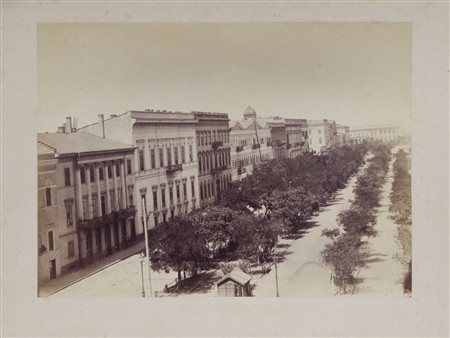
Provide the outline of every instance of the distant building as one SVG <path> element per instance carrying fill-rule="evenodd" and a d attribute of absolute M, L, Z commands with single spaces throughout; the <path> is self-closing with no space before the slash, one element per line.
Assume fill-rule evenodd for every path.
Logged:
<path fill-rule="evenodd" d="M 203 207 L 214 203 L 221 197 L 221 193 L 228 188 L 232 178 L 231 169 L 230 130 L 228 115 L 223 113 L 193 112 L 195 118 L 198 122 L 195 127 L 196 129 L 196 139 L 198 163 L 198 180 L 200 195 L 200 206 Z"/>
<path fill-rule="evenodd" d="M 271 129 L 269 125 L 270 119 L 262 119 L 256 118 L 256 113 L 253 108 L 249 106 L 245 111 L 243 119 L 231 123 L 231 130 L 230 134 L 231 148 L 232 177 L 233 181 L 241 179 L 252 173 L 254 167 L 259 164 L 274 158 L 274 154 L 272 148 Z"/>
<path fill-rule="evenodd" d="M 350 127 L 348 126 L 337 124 L 336 125 L 336 144 L 338 145 L 342 145 L 349 144 L 350 140 Z"/>
<path fill-rule="evenodd" d="M 302 154 L 309 149 L 308 141 L 308 127 L 307 120 L 303 119 L 284 119 L 285 126 L 286 130 L 287 142 L 287 158 L 294 158 Z"/>
<path fill-rule="evenodd" d="M 87 263 L 126 247 L 129 242 L 136 239 L 134 177 L 130 169 L 134 152 L 133 146 L 105 139 L 88 133 L 81 132 L 73 133 L 70 118 L 66 128 L 60 128 L 58 133 L 46 133 L 38 134 L 38 216 L 39 284 L 65 273 L 73 267 Z"/>
<path fill-rule="evenodd" d="M 287 157 L 287 140 L 286 127 L 284 121 L 280 118 L 274 118 L 274 120 L 268 122 L 268 126 L 271 132 L 271 143 L 273 151 L 273 158 L 278 160 Z"/>
<path fill-rule="evenodd" d="M 385 142 L 396 141 L 402 134 L 400 127 L 396 125 L 373 125 L 369 126 L 351 127 L 349 132 L 350 138 L 350 142 L 354 144 L 362 143 L 364 141 L 381 141 Z"/>
<path fill-rule="evenodd" d="M 334 146 L 338 144 L 338 139 L 337 135 L 336 124 L 334 120 L 322 119 L 324 120 L 308 120 L 308 137 L 309 149 L 319 153 L 326 149 Z"/>
<path fill-rule="evenodd" d="M 119 115 L 113 115 L 107 119 L 103 119 L 103 115 L 99 115 L 99 122 L 80 128 L 79 130 L 122 142 L 136 147 L 134 161 L 131 167 L 136 183 L 134 199 L 141 201 L 140 188 L 146 188 L 146 208 L 150 228 L 168 220 L 179 214 L 185 214 L 200 206 L 199 195 L 196 137 L 196 128 L 198 121 L 192 113 L 145 110 L 146 111 L 129 111 Z M 143 215 L 141 203 L 137 203 L 137 219 L 141 220 Z M 138 233 L 143 233 L 143 225 L 140 225 Z"/>

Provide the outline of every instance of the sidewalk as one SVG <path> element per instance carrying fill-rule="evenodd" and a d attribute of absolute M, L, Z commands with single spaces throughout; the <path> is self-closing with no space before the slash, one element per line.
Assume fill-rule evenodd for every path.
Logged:
<path fill-rule="evenodd" d="M 38 287 L 38 297 L 47 297 L 83 279 L 123 260 L 143 250 L 144 248 L 144 241 L 142 240 L 137 242 L 125 249 L 103 258 L 83 268 L 79 268 L 62 276 L 52 280 Z"/>

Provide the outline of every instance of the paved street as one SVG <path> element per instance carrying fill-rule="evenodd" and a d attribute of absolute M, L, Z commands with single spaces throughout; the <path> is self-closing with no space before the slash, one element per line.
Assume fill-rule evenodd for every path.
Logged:
<path fill-rule="evenodd" d="M 367 295 L 380 295 L 399 296 L 403 295 L 402 274 L 403 267 L 400 262 L 399 258 L 402 252 L 401 247 L 397 240 L 397 226 L 390 217 L 391 215 L 389 211 L 390 200 L 389 195 L 392 188 L 393 178 L 392 174 L 393 156 L 387 178 L 383 188 L 380 204 L 377 215 L 377 224 L 374 226 L 377 231 L 377 236 L 370 238 L 367 244 L 367 248 L 370 254 L 366 264 L 359 272 L 358 277 L 361 281 L 354 290 L 354 294 Z M 400 148 L 395 148 L 392 151 L 394 155 Z"/>
<path fill-rule="evenodd" d="M 330 278 L 331 273 L 329 269 L 321 263 L 321 252 L 330 240 L 321 235 L 323 229 L 337 227 L 336 218 L 340 211 L 344 210 L 350 206 L 350 201 L 353 197 L 353 189 L 356 183 L 356 175 L 349 180 L 346 187 L 338 192 L 334 200 L 330 201 L 329 205 L 322 210 L 318 216 L 311 219 L 312 227 L 304 233 L 302 238 L 293 241 L 281 240 L 278 246 L 277 253 L 286 250 L 285 261 L 278 264 L 278 280 L 280 297 L 297 296 L 329 296 L 333 294 L 331 287 Z M 267 274 L 258 279 L 253 278 L 256 283 L 256 287 L 254 292 L 255 296 L 271 297 L 276 295 L 276 287 L 275 270 L 272 266 L 272 270 Z M 292 246 L 286 248 L 286 247 L 292 241 Z M 358 175 L 362 173 L 363 168 L 361 168 Z"/>

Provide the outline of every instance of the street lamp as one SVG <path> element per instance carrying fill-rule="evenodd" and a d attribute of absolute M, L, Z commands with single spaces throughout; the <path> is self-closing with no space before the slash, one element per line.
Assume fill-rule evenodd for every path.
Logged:
<path fill-rule="evenodd" d="M 275 269 L 276 285 L 276 297 L 279 297 L 278 279 L 277 270 L 277 259 L 279 258 L 275 258 Z"/>
<path fill-rule="evenodd" d="M 148 274 L 150 293 L 150 297 L 152 297 L 152 291 L 151 276 L 150 257 L 149 253 L 148 234 L 147 220 L 146 201 L 146 194 L 147 188 L 141 188 L 140 191 L 141 195 L 142 211 L 142 216 L 144 229 L 145 243 L 145 247 L 147 260 L 148 270 Z"/>
<path fill-rule="evenodd" d="M 144 279 L 143 268 L 144 258 L 145 256 L 143 252 L 141 252 L 139 256 L 140 260 L 141 270 L 141 277 L 142 293 L 142 297 L 145 297 Z"/>

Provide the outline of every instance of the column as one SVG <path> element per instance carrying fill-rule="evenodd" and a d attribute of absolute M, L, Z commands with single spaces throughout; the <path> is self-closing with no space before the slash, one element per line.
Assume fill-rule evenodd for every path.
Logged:
<path fill-rule="evenodd" d="M 106 194 L 106 214 L 110 214 L 111 212 L 111 204 L 110 189 L 108 171 L 108 167 L 110 164 L 110 162 L 105 162 L 103 167 L 104 173 L 105 184 Z"/>
<path fill-rule="evenodd" d="M 83 205 L 82 200 L 81 181 L 81 177 L 80 168 L 78 165 L 76 168 L 75 182 L 76 188 L 76 197 L 77 207 L 78 219 L 83 219 Z"/>
<path fill-rule="evenodd" d="M 122 189 L 122 204 L 123 208 L 126 208 L 128 204 L 128 195 L 127 190 L 126 179 L 125 174 L 126 176 L 125 169 L 125 159 L 120 161 L 120 173 Z"/>
<path fill-rule="evenodd" d="M 87 165 L 85 168 L 85 174 L 87 190 L 88 200 L 88 219 L 92 219 L 93 217 L 93 209 L 92 200 L 91 183 L 90 170 L 91 170 L 90 166 Z"/>
<path fill-rule="evenodd" d="M 139 150 L 138 148 L 134 150 L 134 170 L 137 174 L 138 173 L 140 172 L 139 159 Z"/>
<path fill-rule="evenodd" d="M 99 174 L 100 166 L 97 162 L 95 165 L 95 177 L 96 183 L 97 201 L 97 206 L 98 214 L 96 215 L 94 215 L 94 217 L 96 216 L 100 217 L 103 216 L 101 205 L 101 197 L 100 182 L 100 178 Z"/>
<path fill-rule="evenodd" d="M 144 147 L 143 151 L 144 155 L 144 166 L 145 170 L 147 170 L 151 168 L 150 161 L 150 156 L 149 149 L 148 140 L 144 140 Z"/>
<path fill-rule="evenodd" d="M 156 168 L 160 168 L 160 164 L 159 147 L 160 145 L 158 144 L 158 140 L 155 142 L 157 142 L 154 149 L 155 149 L 155 160 Z"/>
<path fill-rule="evenodd" d="M 114 193 L 114 205 L 115 203 L 114 207 L 113 205 L 114 211 L 118 211 L 119 209 L 118 190 L 117 181 L 117 177 L 116 162 L 113 161 L 112 164 L 112 174 Z"/>

